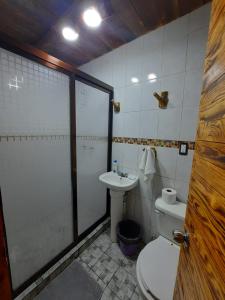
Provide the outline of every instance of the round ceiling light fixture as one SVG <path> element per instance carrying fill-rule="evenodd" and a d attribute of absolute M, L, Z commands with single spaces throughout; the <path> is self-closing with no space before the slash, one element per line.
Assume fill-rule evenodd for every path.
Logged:
<path fill-rule="evenodd" d="M 65 39 L 69 41 L 74 41 L 78 39 L 79 35 L 75 30 L 70 27 L 64 27 L 62 30 L 62 34 Z"/>
<path fill-rule="evenodd" d="M 95 28 L 99 27 L 102 21 L 102 18 L 99 12 L 93 7 L 91 7 L 84 11 L 83 15 L 83 19 L 87 26 L 94 28 Z"/>

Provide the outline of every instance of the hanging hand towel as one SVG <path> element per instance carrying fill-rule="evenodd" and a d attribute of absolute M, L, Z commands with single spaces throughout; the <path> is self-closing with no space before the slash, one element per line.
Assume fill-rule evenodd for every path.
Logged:
<path fill-rule="evenodd" d="M 150 179 L 151 175 L 155 174 L 156 170 L 155 169 L 155 154 L 153 150 L 149 147 L 148 147 L 146 152 L 147 152 L 146 158 L 146 162 L 144 172 L 144 181 L 148 181 L 146 180 Z"/>
<path fill-rule="evenodd" d="M 147 155 L 147 151 L 148 150 L 144 149 L 140 160 L 139 167 L 140 170 L 144 171 L 145 170 Z"/>

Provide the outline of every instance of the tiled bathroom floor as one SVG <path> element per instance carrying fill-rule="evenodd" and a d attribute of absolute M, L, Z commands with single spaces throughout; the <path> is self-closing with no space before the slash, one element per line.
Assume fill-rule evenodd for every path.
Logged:
<path fill-rule="evenodd" d="M 102 294 L 101 300 L 123 300 L 127 299 L 136 300 L 140 300 L 142 299 L 138 289 L 136 275 L 136 260 L 132 260 L 125 257 L 120 250 L 117 244 L 111 242 L 108 232 L 103 232 L 77 259 L 87 271 L 93 279 L 95 279 L 101 287 L 103 291 L 103 296 Z"/>

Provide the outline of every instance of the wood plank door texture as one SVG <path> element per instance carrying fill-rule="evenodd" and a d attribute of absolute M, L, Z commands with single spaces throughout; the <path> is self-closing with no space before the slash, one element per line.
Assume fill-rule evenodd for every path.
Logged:
<path fill-rule="evenodd" d="M 6 241 L 5 228 L 3 216 L 3 211 L 1 195 L 1 190 L 0 192 L 0 299 L 3 300 L 11 300 L 12 298 L 11 280 L 9 268 L 9 264 L 7 256 L 7 246 Z"/>
<path fill-rule="evenodd" d="M 185 221 L 185 229 L 189 234 L 190 243 L 188 248 L 181 247 L 177 277 L 174 293 L 174 300 L 180 300 L 184 299 L 193 300 L 197 299 L 204 300 L 216 299 L 221 300 L 225 299 L 225 0 L 213 0 L 212 7 L 207 49 L 205 64 L 199 116 L 200 117 L 196 141 L 196 147 L 192 169 L 192 173 L 189 190 L 189 199 Z"/>

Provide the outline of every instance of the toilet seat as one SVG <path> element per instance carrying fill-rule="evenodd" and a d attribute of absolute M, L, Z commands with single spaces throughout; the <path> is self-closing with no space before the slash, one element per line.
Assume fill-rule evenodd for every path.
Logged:
<path fill-rule="evenodd" d="M 160 235 L 157 239 L 149 243 L 145 247 L 141 252 L 138 258 L 137 265 L 137 277 L 140 288 L 146 299 L 173 300 L 173 293 L 176 279 L 176 275 L 178 263 L 179 255 L 179 247 Z"/>

